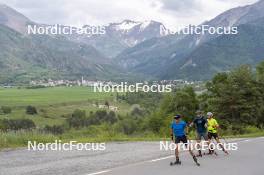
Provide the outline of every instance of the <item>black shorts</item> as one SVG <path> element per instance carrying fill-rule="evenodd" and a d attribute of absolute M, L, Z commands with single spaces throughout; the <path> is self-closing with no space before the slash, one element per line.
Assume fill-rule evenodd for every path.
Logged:
<path fill-rule="evenodd" d="M 183 136 L 176 136 L 175 138 L 175 142 L 176 144 L 181 142 L 184 143 L 188 143 L 187 138 L 184 134 Z"/>
<path fill-rule="evenodd" d="M 214 133 L 208 132 L 208 138 L 210 139 L 214 138 L 214 139 L 218 138 L 218 134 L 216 133 Z"/>
<path fill-rule="evenodd" d="M 203 132 L 201 133 L 197 132 L 196 134 L 196 138 L 197 140 L 201 140 L 203 137 L 204 140 L 208 140 L 208 133 L 207 132 Z"/>

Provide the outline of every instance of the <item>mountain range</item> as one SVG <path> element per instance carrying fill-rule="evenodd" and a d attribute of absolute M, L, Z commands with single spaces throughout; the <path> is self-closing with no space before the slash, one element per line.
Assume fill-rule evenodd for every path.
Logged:
<path fill-rule="evenodd" d="M 83 76 L 87 78 L 100 79 L 108 79 L 112 77 L 117 77 L 123 73 L 121 71 L 117 71 L 110 59 L 98 51 L 92 46 L 82 43 L 77 43 L 66 38 L 66 37 L 59 35 L 26 35 L 27 30 L 26 25 L 34 23 L 24 16 L 13 9 L 5 5 L 0 5 L 0 69 L 0 82 L 25 82 L 31 80 L 38 79 L 51 78 L 55 79 L 62 78 L 73 79 Z"/>
<path fill-rule="evenodd" d="M 124 67 L 132 72 L 139 72 L 147 75 L 151 75 L 158 79 L 178 79 L 205 80 L 211 78 L 215 73 L 219 72 L 228 71 L 234 67 L 243 64 L 249 64 L 254 65 L 263 59 L 263 56 L 260 51 L 264 49 L 263 40 L 263 32 L 264 2 L 263 0 L 251 5 L 231 9 L 221 14 L 209 21 L 204 22 L 203 25 L 209 25 L 215 27 L 220 26 L 227 27 L 238 26 L 238 34 L 234 35 L 208 35 L 210 34 L 200 35 L 195 34 L 183 36 L 181 35 L 170 35 L 160 38 L 155 38 L 141 43 L 124 51 L 115 58 L 123 68 Z"/>
<path fill-rule="evenodd" d="M 61 78 L 69 79 L 83 76 L 90 79 L 102 79 L 106 80 L 129 79 L 171 79 L 205 80 L 209 79 L 218 72 L 228 71 L 241 64 L 249 64 L 254 66 L 264 59 L 262 52 L 264 49 L 264 0 L 262 0 L 254 4 L 231 9 L 217 16 L 213 19 L 209 21 L 205 21 L 202 25 L 229 27 L 238 26 L 238 34 L 234 35 L 211 35 L 207 33 L 203 35 L 192 34 L 188 35 L 180 34 L 169 34 L 170 32 L 162 23 L 155 21 L 146 21 L 142 22 L 127 20 L 117 23 L 112 23 L 105 25 L 106 33 L 103 35 L 94 35 L 88 37 L 84 35 L 30 35 L 26 34 L 26 24 L 45 25 L 36 23 L 15 10 L 5 5 L 0 5 L 0 82 L 23 82 L 35 79 L 48 78 L 52 78 L 56 79 Z"/>
<path fill-rule="evenodd" d="M 101 52 L 108 57 L 112 58 L 116 56 L 126 49 L 134 46 L 144 41 L 154 38 L 158 38 L 164 36 L 169 32 L 162 23 L 154 21 L 148 21 L 140 22 L 129 20 L 125 20 L 119 23 L 111 23 L 105 26 L 105 34 L 101 35 L 93 35 L 89 37 L 82 35 L 76 35 L 76 38 L 70 37 L 78 42 L 82 42 L 86 44 L 91 45 L 96 48 Z M 160 33 L 160 29 L 164 29 L 161 31 Z"/>

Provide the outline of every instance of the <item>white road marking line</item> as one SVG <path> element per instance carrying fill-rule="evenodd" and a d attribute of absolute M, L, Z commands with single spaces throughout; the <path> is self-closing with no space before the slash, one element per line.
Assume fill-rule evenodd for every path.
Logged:
<path fill-rule="evenodd" d="M 169 156 L 161 158 L 157 159 L 154 159 L 148 162 L 154 162 L 167 159 L 174 157 L 175 156 Z"/>
<path fill-rule="evenodd" d="M 89 175 L 96 175 L 106 173 L 111 171 L 109 170 L 104 170 L 106 171 L 95 172 L 97 173 L 86 174 Z"/>
<path fill-rule="evenodd" d="M 251 140 L 244 140 L 244 142 L 249 142 Z"/>

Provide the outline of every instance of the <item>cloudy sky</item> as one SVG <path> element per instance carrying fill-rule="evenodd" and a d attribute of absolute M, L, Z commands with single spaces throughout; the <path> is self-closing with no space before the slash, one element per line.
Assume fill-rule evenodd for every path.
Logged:
<path fill-rule="evenodd" d="M 14 8 L 35 22 L 51 24 L 61 24 L 79 26 L 86 24 L 97 25 L 107 24 L 111 22 L 119 22 L 125 19 L 138 20 L 136 21 L 154 20 L 162 22 L 169 28 L 174 29 L 177 27 L 182 27 L 191 24 L 199 24 L 216 16 L 222 12 L 231 8 L 254 3 L 259 0 L 0 0 L 0 2 L 10 6 Z"/>

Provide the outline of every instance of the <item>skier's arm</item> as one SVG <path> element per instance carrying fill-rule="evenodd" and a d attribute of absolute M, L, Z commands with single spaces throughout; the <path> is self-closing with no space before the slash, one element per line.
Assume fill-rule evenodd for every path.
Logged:
<path fill-rule="evenodd" d="M 195 126 L 196 120 L 195 118 L 192 122 L 191 120 L 191 123 L 187 126 L 191 127 Z"/>
<path fill-rule="evenodd" d="M 189 127 L 187 125 L 185 128 L 185 134 L 188 135 L 189 131 Z"/>
<path fill-rule="evenodd" d="M 213 127 L 215 128 L 219 128 L 219 125 L 217 121 L 215 119 L 215 123 Z"/>
<path fill-rule="evenodd" d="M 208 122 L 205 118 L 204 122 L 205 121 L 204 127 L 207 128 L 208 126 Z"/>

